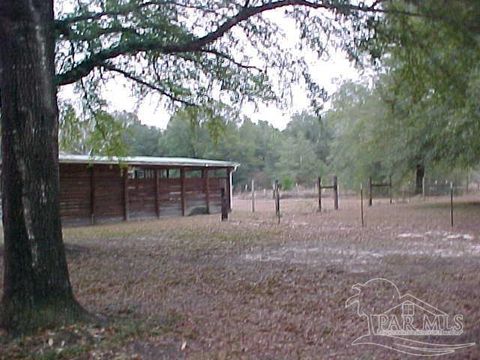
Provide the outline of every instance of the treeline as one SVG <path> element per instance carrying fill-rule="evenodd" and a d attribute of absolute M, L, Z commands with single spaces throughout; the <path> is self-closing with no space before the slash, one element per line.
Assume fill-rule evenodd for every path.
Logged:
<path fill-rule="evenodd" d="M 415 183 L 419 168 L 431 179 L 449 179 L 459 183 L 465 181 L 467 171 L 476 165 L 475 161 L 463 161 L 450 156 L 440 157 L 436 152 L 440 141 L 454 141 L 453 137 L 434 140 L 435 146 L 430 149 L 424 145 L 434 132 L 427 117 L 418 119 L 409 126 L 404 119 L 399 119 L 399 111 L 385 100 L 385 82 L 379 80 L 372 86 L 349 82 L 343 84 L 331 98 L 331 109 L 319 116 L 306 112 L 295 114 L 282 132 L 265 121 L 253 122 L 248 119 L 239 120 L 235 117 L 212 120 L 199 119 L 200 114 L 184 110 L 178 111 L 172 116 L 165 130 L 141 124 L 136 114 L 124 112 L 109 114 L 103 112 L 95 122 L 80 121 L 71 107 L 62 112 L 60 139 L 62 150 L 66 152 L 124 156 L 159 156 L 203 158 L 235 161 L 241 164 L 234 177 L 236 189 L 242 189 L 254 178 L 259 188 L 270 188 L 275 179 L 279 179 L 284 189 L 290 189 L 296 185 L 312 187 L 318 176 L 338 175 L 343 188 L 356 189 L 371 176 L 377 181 L 386 180 L 391 174 L 396 184 Z M 476 144 L 457 139 L 458 146 L 466 150 Z M 69 124 L 81 126 L 75 130 Z"/>
<path fill-rule="evenodd" d="M 157 156 L 202 158 L 235 161 L 241 164 L 234 177 L 236 188 L 242 188 L 254 178 L 259 187 L 270 188 L 274 179 L 279 179 L 284 189 L 292 188 L 295 184 L 313 186 L 316 177 L 328 173 L 330 169 L 330 149 L 333 137 L 333 131 L 324 118 L 315 116 L 306 112 L 295 115 L 285 129 L 281 131 L 265 121 L 253 122 L 247 119 L 239 120 L 235 117 L 204 121 L 199 121 L 198 117 L 192 118 L 192 112 L 185 110 L 178 110 L 171 118 L 166 129 L 143 125 L 135 114 L 125 112 L 108 114 L 101 113 L 101 119 L 78 119 L 73 106 L 67 106 L 61 113 L 60 146 L 63 152 L 115 156 Z"/>
<path fill-rule="evenodd" d="M 333 133 L 323 119 L 307 113 L 302 113 L 294 116 L 284 131 L 280 131 L 265 121 L 253 122 L 247 119 L 242 121 L 226 119 L 212 127 L 211 122 L 192 122 L 187 113 L 179 110 L 170 120 L 165 130 L 143 125 L 131 114 L 116 114 L 116 117 L 127 123 L 124 139 L 130 155 L 188 157 L 237 161 L 241 164 L 234 177 L 236 188 L 242 188 L 254 178 L 258 187 L 270 188 L 274 179 L 279 179 L 284 189 L 292 188 L 295 184 L 313 186 L 316 177 L 329 171 L 330 146 Z"/>
<path fill-rule="evenodd" d="M 478 167 L 480 152 L 478 148 L 480 138 L 470 136 L 478 132 L 475 128 L 475 123 L 480 121 L 480 117 L 472 113 L 467 114 L 463 109 L 456 110 L 463 113 L 464 120 L 459 117 L 455 120 L 471 124 L 463 130 L 465 134 L 448 131 L 456 124 L 445 120 L 450 116 L 451 110 L 437 106 L 433 112 L 431 108 L 424 109 L 409 103 L 407 97 L 401 98 L 390 97 L 387 81 L 392 80 L 383 76 L 370 86 L 353 83 L 345 83 L 334 95 L 332 101 L 332 109 L 325 114 L 328 123 L 333 130 L 333 137 L 329 147 L 330 168 L 341 178 L 344 186 L 355 190 L 371 176 L 376 181 L 386 181 L 392 175 L 396 188 L 402 186 L 415 193 L 420 193 L 424 175 L 427 182 L 440 181 L 451 181 L 460 186 L 468 181 L 479 182 Z"/>

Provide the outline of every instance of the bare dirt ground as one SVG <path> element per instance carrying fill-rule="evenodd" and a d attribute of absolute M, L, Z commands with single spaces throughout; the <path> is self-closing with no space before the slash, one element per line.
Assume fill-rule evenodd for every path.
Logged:
<path fill-rule="evenodd" d="M 110 323 L 102 326 L 82 325 L 43 331 L 35 335 L 13 340 L 0 336 L 0 358 L 87 359 L 403 359 L 409 356 L 371 345 L 351 345 L 352 341 L 367 332 L 366 320 L 358 316 L 354 307 L 345 308 L 345 302 L 353 293 L 351 286 L 375 278 L 386 278 L 396 283 L 401 293 L 410 293 L 450 315 L 463 314 L 464 332 L 461 336 L 445 337 L 444 343 L 480 343 L 480 196 L 472 196 L 455 199 L 455 227 L 450 227 L 448 199 L 413 200 L 390 205 L 385 201 L 376 201 L 373 207 L 365 209 L 366 228 L 360 226 L 358 198 L 340 199 L 340 210 L 333 212 L 331 200 L 325 200 L 326 211 L 317 213 L 315 199 L 283 200 L 281 225 L 276 222 L 273 200 L 259 200 L 252 215 L 249 201 L 236 199 L 229 222 L 220 222 L 220 215 L 199 216 L 66 229 L 64 233 L 72 282 L 79 301 L 91 312 L 109 316 Z M 480 359 L 480 346 L 476 345 L 443 357 L 454 359 Z"/>

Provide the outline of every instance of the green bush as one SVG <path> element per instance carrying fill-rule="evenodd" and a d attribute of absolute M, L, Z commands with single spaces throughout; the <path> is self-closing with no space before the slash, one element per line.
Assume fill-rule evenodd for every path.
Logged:
<path fill-rule="evenodd" d="M 281 185 L 283 190 L 286 191 L 290 190 L 292 189 L 294 185 L 294 181 L 291 177 L 287 176 L 286 176 L 282 178 Z"/>

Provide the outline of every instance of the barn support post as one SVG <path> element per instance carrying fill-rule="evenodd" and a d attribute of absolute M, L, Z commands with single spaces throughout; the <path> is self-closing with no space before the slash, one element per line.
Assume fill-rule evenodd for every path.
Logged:
<path fill-rule="evenodd" d="M 228 212 L 229 214 L 228 208 L 228 204 L 227 197 L 226 193 L 225 188 L 222 187 L 221 190 L 221 220 L 224 221 L 228 220 Z"/>
<path fill-rule="evenodd" d="M 228 205 L 228 209 L 230 213 L 232 210 L 233 195 L 232 178 L 232 173 L 233 173 L 231 168 L 228 168 L 226 169 L 227 173 L 227 187 Z"/>
<path fill-rule="evenodd" d="M 94 225 L 95 223 L 95 202 L 96 198 L 95 193 L 95 169 L 93 164 L 92 164 L 89 169 L 90 173 L 90 210 L 91 224 Z"/>
<path fill-rule="evenodd" d="M 160 212 L 159 195 L 159 170 L 157 169 L 155 169 L 155 209 L 157 218 L 161 217 L 160 216 Z"/>
<path fill-rule="evenodd" d="M 182 216 L 185 216 L 186 209 L 186 205 L 185 186 L 185 168 L 182 167 L 180 170 L 180 177 L 181 197 L 181 208 Z"/>
<path fill-rule="evenodd" d="M 321 192 L 322 190 L 321 181 L 321 177 L 318 177 L 317 181 L 318 195 L 318 212 L 321 212 L 322 210 L 322 196 Z"/>
<path fill-rule="evenodd" d="M 124 221 L 128 221 L 129 219 L 129 208 L 128 179 L 128 168 L 123 169 L 123 199 L 124 217 Z"/>
<path fill-rule="evenodd" d="M 202 169 L 202 175 L 204 182 L 204 190 L 205 196 L 206 212 L 208 214 L 210 214 L 210 205 L 209 180 L 209 172 L 208 168 L 204 168 L 206 169 Z"/>
<path fill-rule="evenodd" d="M 334 209 L 337 210 L 338 210 L 338 180 L 336 175 L 334 175 L 333 178 L 333 183 L 334 201 Z"/>
<path fill-rule="evenodd" d="M 373 203 L 372 198 L 373 196 L 372 191 L 373 187 L 372 186 L 372 179 L 370 176 L 368 180 L 369 193 L 369 197 L 368 206 L 372 206 L 372 201 Z"/>

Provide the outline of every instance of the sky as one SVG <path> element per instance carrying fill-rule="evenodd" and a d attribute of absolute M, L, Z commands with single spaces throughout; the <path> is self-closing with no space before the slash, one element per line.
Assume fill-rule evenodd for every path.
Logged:
<path fill-rule="evenodd" d="M 127 82 L 120 77 L 109 81 L 103 93 L 104 98 L 107 102 L 109 111 L 127 111 L 136 113 L 143 124 L 154 126 L 165 129 L 172 114 L 160 105 L 157 96 L 149 96 L 139 101 L 132 95 Z M 351 79 L 355 80 L 360 78 L 359 71 L 350 63 L 342 52 L 334 49 L 329 49 L 329 56 L 320 60 L 311 52 L 305 49 L 301 54 L 308 63 L 313 78 L 332 95 L 343 81 Z M 257 108 L 252 104 L 246 104 L 242 109 L 242 113 L 254 121 L 265 120 L 280 129 L 285 128 L 292 115 L 308 108 L 309 102 L 306 91 L 300 84 L 292 84 L 292 91 L 293 97 L 288 109 L 281 109 L 273 104 L 260 104 Z M 296 52 L 295 46 L 299 33 L 293 21 L 284 17 L 282 11 L 273 11 L 267 15 L 273 21 L 277 23 L 284 32 L 284 36 L 281 40 L 290 51 Z M 64 95 L 71 93 L 72 89 L 63 89 Z M 290 98 L 284 101 L 289 102 Z"/>
<path fill-rule="evenodd" d="M 112 81 L 104 93 L 105 98 L 111 111 L 128 111 L 137 112 L 139 118 L 143 124 L 159 127 L 163 129 L 167 126 L 171 114 L 157 103 L 158 99 L 154 96 L 147 97 L 138 104 L 135 98 L 132 97 L 128 85 L 121 79 L 117 79 Z M 247 104 L 242 111 L 244 115 L 255 121 L 262 120 L 266 120 L 274 126 L 280 129 L 284 129 L 293 114 L 308 108 L 309 104 L 306 90 L 298 84 L 294 84 L 292 107 L 286 110 L 278 107 L 272 104 L 260 104 L 257 110 L 252 104 Z M 315 79 L 321 85 L 331 94 L 335 92 L 342 80 L 356 79 L 360 76 L 358 72 L 349 62 L 343 54 L 339 53 L 335 53 L 327 60 L 318 61 L 317 63 L 311 64 L 310 68 Z"/>

